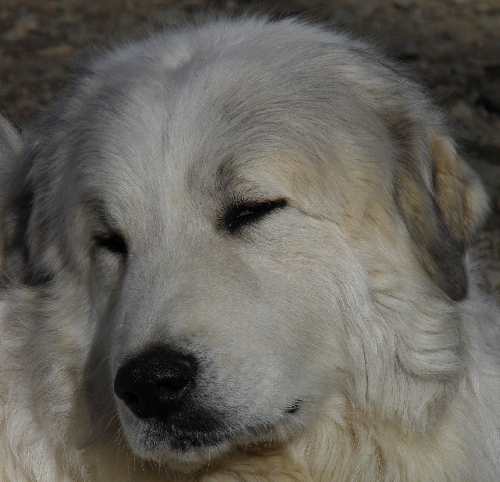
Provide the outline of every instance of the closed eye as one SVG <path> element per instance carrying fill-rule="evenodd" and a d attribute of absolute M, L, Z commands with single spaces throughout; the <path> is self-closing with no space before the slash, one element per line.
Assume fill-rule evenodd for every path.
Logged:
<path fill-rule="evenodd" d="M 106 233 L 94 236 L 94 243 L 97 248 L 102 249 L 109 252 L 113 254 L 119 255 L 123 257 L 126 257 L 128 253 L 128 248 L 126 243 L 123 237 L 118 234 L 114 233 Z"/>
<path fill-rule="evenodd" d="M 272 212 L 278 209 L 284 208 L 287 204 L 286 200 L 280 199 L 279 200 L 237 203 L 229 208 L 221 220 L 222 227 L 231 233 L 233 233 L 248 225 L 254 224 Z"/>

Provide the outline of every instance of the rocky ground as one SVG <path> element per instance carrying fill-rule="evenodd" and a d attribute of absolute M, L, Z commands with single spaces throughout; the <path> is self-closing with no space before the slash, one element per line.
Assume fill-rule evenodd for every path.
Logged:
<path fill-rule="evenodd" d="M 275 0 L 259 3 L 249 0 L 68 0 L 53 1 L 33 0 L 0 0 L 0 111 L 18 126 L 27 124 L 48 106 L 65 84 L 68 78 L 88 56 L 96 55 L 101 47 L 121 39 L 140 35 L 149 30 L 167 27 L 189 18 L 205 15 L 207 11 L 224 12 L 234 16 L 246 10 L 264 11 L 274 16 L 300 15 L 330 24 L 377 42 L 392 56 L 407 64 L 428 87 L 432 96 L 450 115 L 454 128 L 471 163 L 482 175 L 492 196 L 492 215 L 478 239 L 478 253 L 484 260 L 484 270 L 494 291 L 500 288 L 500 0 L 301 0 L 293 1 Z"/>

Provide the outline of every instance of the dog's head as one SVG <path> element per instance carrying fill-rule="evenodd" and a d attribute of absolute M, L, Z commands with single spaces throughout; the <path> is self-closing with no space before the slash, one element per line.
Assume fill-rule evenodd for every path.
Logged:
<path fill-rule="evenodd" d="M 179 32 L 159 35 L 112 53 L 93 63 L 27 142 L 23 171 L 18 177 L 23 190 L 6 214 L 7 264 L 22 266 L 23 282 L 50 299 L 82 298 L 73 320 L 74 352 L 84 366 L 92 402 L 97 408 L 108 407 L 101 399 L 112 397 L 128 442 L 139 457 L 184 468 L 236 447 L 289 440 L 309 425 L 326 398 L 352 396 L 352 390 L 368 390 L 360 372 L 382 371 L 396 364 L 421 376 L 447 377 L 457 368 L 458 342 L 455 326 L 435 324 L 436 340 L 422 346 L 414 337 L 397 354 L 390 339 L 411 337 L 422 328 L 402 316 L 398 327 L 377 303 L 383 295 L 396 300 L 402 313 L 418 296 L 431 306 L 437 302 L 451 306 L 466 296 L 468 283 L 464 252 L 483 218 L 487 200 L 477 178 L 459 158 L 437 114 L 411 80 L 364 45 L 332 33 L 290 21 L 274 23 L 250 19 L 235 22 L 221 21 Z M 65 323 L 58 314 L 48 315 L 37 324 Z M 386 342 L 385 351 L 369 361 L 366 357 Z M 385 332 L 386 340 L 371 335 Z"/>

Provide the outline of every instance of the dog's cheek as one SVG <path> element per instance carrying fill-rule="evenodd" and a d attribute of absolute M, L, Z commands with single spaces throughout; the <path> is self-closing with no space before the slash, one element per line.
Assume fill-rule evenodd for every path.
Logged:
<path fill-rule="evenodd" d="M 115 256 L 109 253 L 98 253 L 93 256 L 88 263 L 87 268 L 89 272 L 86 283 L 91 304 L 94 312 L 94 316 L 99 320 L 103 318 L 107 319 L 107 324 L 117 302 L 125 271 L 125 267 L 123 262 Z"/>
<path fill-rule="evenodd" d="M 298 222 L 290 215 L 289 219 L 272 230 L 275 239 L 268 243 L 272 250 L 266 258 L 256 258 L 252 263 L 258 267 L 257 272 L 267 273 L 265 284 L 273 287 L 267 294 L 269 304 L 278 310 L 278 319 L 283 320 L 282 335 L 278 346 L 283 357 L 282 366 L 291 367 L 290 376 L 296 379 L 293 383 L 297 389 L 318 393 L 342 387 L 343 374 L 358 362 L 352 361 L 353 345 L 357 339 L 357 330 L 365 324 L 371 310 L 370 285 L 368 275 L 355 251 L 346 241 L 336 223 L 301 216 Z M 276 337 L 271 331 L 269 335 L 273 337 L 276 346 Z M 280 250 L 274 249 L 279 244 Z"/>
<path fill-rule="evenodd" d="M 93 249 L 90 265 L 92 275 L 101 287 L 108 289 L 112 289 L 117 287 L 125 272 L 126 259 L 121 256 L 103 250 Z"/>

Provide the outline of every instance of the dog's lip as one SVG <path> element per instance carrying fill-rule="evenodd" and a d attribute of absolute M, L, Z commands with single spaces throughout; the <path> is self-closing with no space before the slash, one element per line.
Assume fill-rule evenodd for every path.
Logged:
<path fill-rule="evenodd" d="M 139 459 L 158 463 L 173 471 L 188 472 L 202 468 L 210 461 L 224 456 L 234 450 L 246 452 L 248 450 L 270 448 L 281 445 L 300 433 L 304 426 L 304 421 L 309 417 L 308 400 L 302 397 L 297 397 L 287 403 L 269 420 L 256 420 L 246 423 L 241 420 L 241 414 L 222 413 L 212 409 L 202 410 L 193 404 L 190 409 L 186 406 L 172 418 L 163 420 L 137 417 L 120 402 L 119 406 L 120 418 L 132 450 Z"/>
<path fill-rule="evenodd" d="M 201 470 L 209 464 L 227 456 L 234 451 L 241 453 L 249 451 L 259 451 L 272 449 L 280 446 L 288 440 L 300 432 L 296 431 L 303 429 L 304 424 L 300 421 L 301 417 L 296 415 L 297 411 L 303 412 L 303 401 L 297 409 L 294 403 L 282 410 L 281 416 L 271 422 L 264 422 L 244 426 L 232 427 L 228 425 L 208 430 L 196 430 L 196 427 L 187 427 L 183 429 L 174 425 L 166 425 L 162 423 L 156 423 L 150 419 L 136 419 L 130 411 L 130 416 L 134 417 L 135 423 L 127 431 L 132 435 L 131 444 L 132 450 L 139 459 L 158 464 L 173 473 L 191 473 Z"/>
<path fill-rule="evenodd" d="M 272 422 L 264 422 L 237 428 L 222 423 L 203 430 L 201 422 L 198 430 L 195 423 L 186 429 L 174 423 L 167 423 L 151 419 L 143 419 L 139 421 L 146 428 L 148 441 L 151 449 L 155 446 L 165 444 L 171 454 L 180 459 L 208 451 L 213 455 L 224 452 L 228 446 L 236 444 L 241 447 L 258 443 L 261 439 L 266 438 L 266 443 L 272 443 L 275 438 L 272 432 L 291 420 L 302 408 L 304 403 L 304 399 L 298 399 L 283 410 L 282 415 L 279 419 Z M 270 435 L 269 439 L 265 435 Z"/>

